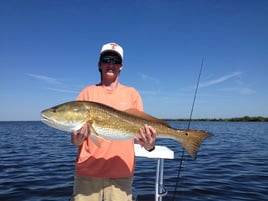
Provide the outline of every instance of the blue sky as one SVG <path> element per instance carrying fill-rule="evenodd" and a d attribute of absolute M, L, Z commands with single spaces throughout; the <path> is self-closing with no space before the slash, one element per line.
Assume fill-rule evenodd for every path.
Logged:
<path fill-rule="evenodd" d="M 99 79 L 99 73 L 97 69 L 97 62 L 101 45 L 108 42 L 116 42 L 124 47 L 124 68 L 120 76 L 121 83 L 132 86 L 138 89 L 143 99 L 145 111 L 150 114 L 160 118 L 185 118 L 189 117 L 202 58 L 204 57 L 204 65 L 192 118 L 224 118 L 246 116 L 268 116 L 268 95 L 267 91 L 268 81 L 268 1 L 264 0 L 225 0 L 221 1 L 209 0 L 122 0 L 115 1 L 103 0 L 96 1 L 74 0 L 0 0 L 0 94 L 1 98 L 0 111 L 0 121 L 19 120 L 40 120 L 40 110 L 65 102 L 74 100 L 78 94 L 85 86 L 97 83 Z"/>

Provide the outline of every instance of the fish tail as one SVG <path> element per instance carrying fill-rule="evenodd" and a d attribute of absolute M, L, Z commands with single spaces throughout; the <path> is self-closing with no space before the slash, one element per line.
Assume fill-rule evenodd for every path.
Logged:
<path fill-rule="evenodd" d="M 186 151 L 192 158 L 194 161 L 196 158 L 196 156 L 198 151 L 201 144 L 205 138 L 214 135 L 210 133 L 205 131 L 189 130 L 185 130 L 183 131 L 181 130 L 177 132 L 183 132 L 184 137 L 183 140 L 179 140 L 181 143 L 183 147 Z"/>

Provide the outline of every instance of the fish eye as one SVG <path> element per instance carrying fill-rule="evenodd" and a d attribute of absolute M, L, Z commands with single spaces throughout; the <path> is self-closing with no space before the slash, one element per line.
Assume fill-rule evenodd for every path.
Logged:
<path fill-rule="evenodd" d="M 55 113 L 57 112 L 57 108 L 55 106 L 53 109 L 52 107 L 52 112 Z"/>

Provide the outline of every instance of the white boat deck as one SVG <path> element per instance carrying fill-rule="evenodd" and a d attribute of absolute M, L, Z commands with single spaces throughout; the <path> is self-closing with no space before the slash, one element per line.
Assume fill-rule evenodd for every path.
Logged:
<path fill-rule="evenodd" d="M 164 146 L 158 146 L 156 145 L 154 150 L 151 152 L 149 152 L 143 148 L 138 144 L 134 144 L 135 152 L 135 156 L 140 157 L 155 158 L 170 159 L 174 159 L 174 152 L 170 149 Z"/>
<path fill-rule="evenodd" d="M 162 197 L 166 195 L 167 194 L 167 190 L 166 192 L 163 182 L 164 162 L 165 159 L 174 159 L 174 152 L 170 149 L 168 147 L 162 146 L 155 146 L 155 149 L 151 152 L 149 152 L 143 148 L 139 145 L 138 144 L 134 144 L 135 152 L 135 156 L 138 157 L 144 157 L 148 158 L 157 159 L 156 173 L 155 190 L 155 201 L 162 201 Z"/>

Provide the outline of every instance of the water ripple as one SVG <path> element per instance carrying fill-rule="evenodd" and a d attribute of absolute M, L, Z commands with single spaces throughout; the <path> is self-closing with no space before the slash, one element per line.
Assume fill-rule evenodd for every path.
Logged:
<path fill-rule="evenodd" d="M 169 139 L 158 139 L 156 144 L 168 146 L 175 152 L 176 160 L 165 160 L 164 181 L 168 194 L 164 199 L 166 201 L 173 200 L 173 194 L 177 200 L 188 200 L 192 201 L 199 200 L 220 200 L 224 201 L 235 200 L 241 201 L 252 200 L 267 200 L 268 195 L 267 191 L 268 181 L 268 123 L 262 123 L 208 122 L 192 122 L 192 129 L 208 130 L 214 133 L 213 137 L 206 139 L 202 145 L 198 154 L 197 160 L 194 161 L 185 153 L 179 179 L 178 176 L 178 168 L 181 161 L 182 147 L 176 142 Z M 40 122 L 0 122 L 0 152 L 1 156 L 0 167 L 0 200 L 11 201 L 19 200 L 23 201 L 50 200 L 68 200 L 72 193 L 74 167 L 74 163 L 76 158 L 77 148 L 70 143 L 70 135 L 63 132 L 57 131 L 44 125 Z M 153 196 L 155 176 L 156 159 L 137 158 L 133 188 L 140 196 L 140 200 L 154 200 Z M 169 122 L 173 127 L 184 128 L 187 126 L 185 122 Z M 178 186 L 175 190 L 175 185 L 178 180 Z"/>

